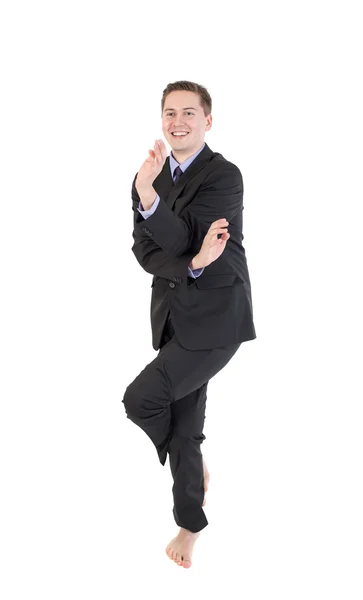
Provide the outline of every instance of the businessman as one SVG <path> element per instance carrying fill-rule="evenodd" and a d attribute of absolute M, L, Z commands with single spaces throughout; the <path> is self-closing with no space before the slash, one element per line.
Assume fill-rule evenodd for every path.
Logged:
<path fill-rule="evenodd" d="M 164 466 L 168 455 L 173 481 L 173 516 L 180 530 L 166 547 L 166 553 L 177 565 L 187 568 L 191 567 L 193 547 L 201 531 L 208 523 L 203 508 L 210 475 L 199 447 L 205 438 L 203 433 L 208 383 L 231 359 L 244 341 L 255 339 L 250 281 L 245 252 L 242 242 L 243 181 L 239 168 L 208 147 L 204 139 L 212 124 L 212 99 L 204 86 L 188 81 L 178 81 L 167 85 L 163 92 L 161 103 L 162 132 L 172 150 L 169 157 L 163 140 L 157 140 L 134 178 L 132 185 L 132 204 L 134 219 L 132 252 L 143 269 L 153 275 L 150 312 L 153 348 L 159 353 L 127 387 L 122 400 L 128 418 L 145 431 L 155 446 L 160 463 Z"/>

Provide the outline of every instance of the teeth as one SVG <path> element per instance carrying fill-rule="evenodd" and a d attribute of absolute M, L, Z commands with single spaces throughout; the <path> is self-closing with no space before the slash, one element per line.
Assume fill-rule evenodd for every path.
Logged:
<path fill-rule="evenodd" d="M 174 132 L 171 134 L 178 137 L 183 136 L 188 134 L 186 133 L 177 133 Z"/>

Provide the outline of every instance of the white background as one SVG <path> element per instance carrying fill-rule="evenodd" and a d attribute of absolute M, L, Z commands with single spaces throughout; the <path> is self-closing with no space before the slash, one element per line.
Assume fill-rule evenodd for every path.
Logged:
<path fill-rule="evenodd" d="M 72 2 L 3 2 L 0 15 L 1 101 L 1 262 L 1 458 L 1 597 L 5 600 L 33 598 L 50 600 L 229 597 L 251 600 L 362 599 L 362 342 L 361 295 L 362 259 L 362 156 L 361 29 L 357 2 L 169 3 L 153 2 L 122 7 L 121 2 Z M 209 523 L 196 543 L 191 570 L 179 568 L 165 555 L 165 547 L 178 530 L 172 515 L 172 481 L 168 463 L 162 468 L 150 439 L 127 419 L 121 401 L 125 388 L 157 353 L 152 348 L 149 316 L 151 276 L 142 270 L 132 252 L 131 182 L 157 137 L 162 137 L 160 107 L 163 88 L 181 78 L 205 85 L 213 99 L 213 125 L 205 140 L 210 147 L 240 167 L 244 181 L 244 241 L 251 280 L 257 340 L 243 344 L 237 355 L 209 384 L 203 451 L 212 477 L 205 510 Z"/>

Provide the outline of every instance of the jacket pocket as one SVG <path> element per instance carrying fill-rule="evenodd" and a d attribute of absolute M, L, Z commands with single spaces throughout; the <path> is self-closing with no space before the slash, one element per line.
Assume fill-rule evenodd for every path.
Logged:
<path fill-rule="evenodd" d="M 195 285 L 200 289 L 204 289 L 224 287 L 233 285 L 238 276 L 234 274 L 207 275 L 202 274 L 202 275 L 195 279 Z"/>

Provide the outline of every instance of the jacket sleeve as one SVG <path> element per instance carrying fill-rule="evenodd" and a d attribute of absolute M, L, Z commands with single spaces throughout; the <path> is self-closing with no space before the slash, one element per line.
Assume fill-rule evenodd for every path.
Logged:
<path fill-rule="evenodd" d="M 147 220 L 147 234 L 142 230 L 146 228 L 141 221 L 135 220 L 135 226 L 134 231 L 136 236 L 150 236 L 159 247 L 176 257 L 181 256 L 190 248 L 193 238 L 203 239 L 212 223 L 218 219 L 225 218 L 230 222 L 243 207 L 243 181 L 239 168 L 232 163 L 226 162 L 220 165 L 208 175 L 190 204 L 183 210 L 181 215 L 177 216 L 161 198 L 156 210 Z M 140 220 L 143 217 L 139 214 Z"/>
<path fill-rule="evenodd" d="M 188 275 L 195 278 L 202 274 L 203 269 L 193 271 L 188 267 L 196 253 L 187 252 L 179 257 L 175 256 L 161 248 L 141 227 L 137 227 L 137 223 L 145 223 L 145 219 L 140 213 L 140 200 L 135 187 L 136 174 L 132 187 L 132 205 L 134 217 L 134 227 L 133 234 L 134 243 L 132 247 L 132 251 L 142 268 L 148 273 L 172 280 L 176 277 L 181 277 L 186 279 Z"/>
<path fill-rule="evenodd" d="M 147 239 L 142 240 L 135 240 L 132 250 L 137 260 L 143 269 L 148 273 L 172 280 L 176 277 L 186 278 L 189 276 L 196 277 L 199 275 L 190 270 L 189 265 L 196 253 L 187 253 L 178 257 L 174 256 L 157 246 L 153 240 Z"/>
<path fill-rule="evenodd" d="M 152 207 L 148 211 L 144 211 L 141 202 L 139 204 L 138 209 L 140 213 L 144 218 L 145 220 L 155 212 L 160 201 L 160 197 L 157 195 L 156 199 Z M 193 278 L 197 278 L 203 273 L 204 269 L 204 267 L 197 269 L 192 270 L 188 265 L 188 275 Z"/>

